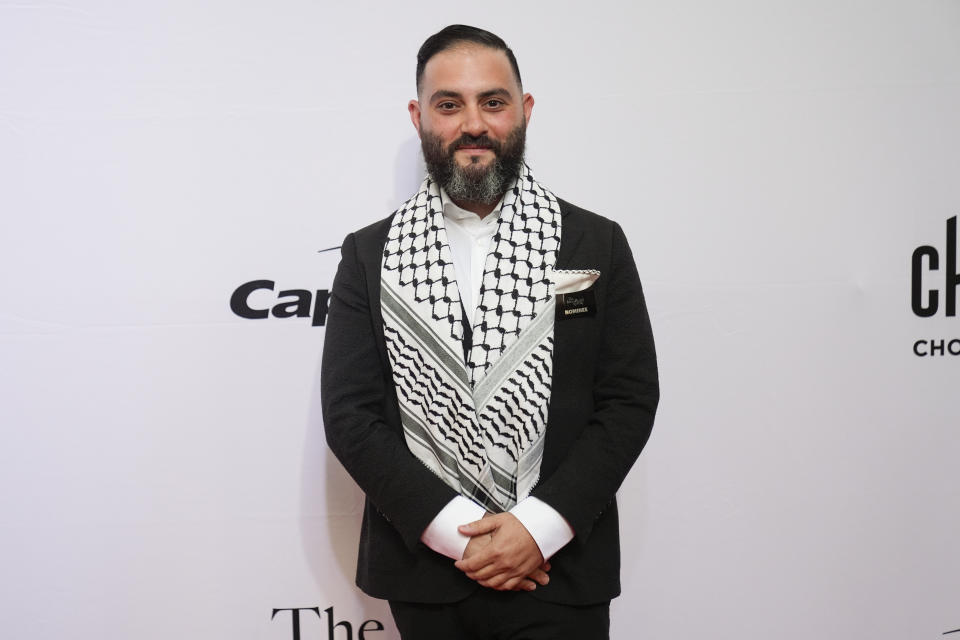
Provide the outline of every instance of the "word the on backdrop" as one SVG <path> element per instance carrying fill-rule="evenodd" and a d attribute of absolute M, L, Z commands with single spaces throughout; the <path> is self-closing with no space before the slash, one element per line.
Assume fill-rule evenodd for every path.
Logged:
<path fill-rule="evenodd" d="M 333 605 L 323 611 L 326 616 L 327 627 L 325 636 L 316 634 L 303 636 L 304 640 L 308 638 L 315 638 L 329 640 L 353 640 L 353 625 L 346 621 L 335 622 Z M 291 611 L 292 627 L 292 640 L 301 640 L 301 612 L 313 612 L 319 619 L 324 617 L 320 612 L 319 607 L 303 607 L 299 608 L 276 608 L 272 610 L 271 620 L 275 619 L 278 613 Z M 372 640 L 375 638 L 369 633 L 384 630 L 384 626 L 379 620 L 371 619 L 365 621 L 358 627 L 357 640 Z M 307 617 L 312 619 L 312 615 Z"/>
<path fill-rule="evenodd" d="M 240 285 L 232 294 L 230 300 L 230 307 L 234 314 L 247 319 L 286 318 L 296 317 L 303 318 L 312 318 L 312 326 L 324 326 L 328 310 L 329 290 L 319 289 L 314 292 L 306 289 L 291 289 L 279 291 L 275 299 L 269 302 L 266 307 L 252 302 L 255 292 L 262 291 L 274 291 L 275 281 L 263 279 L 250 281 Z"/>

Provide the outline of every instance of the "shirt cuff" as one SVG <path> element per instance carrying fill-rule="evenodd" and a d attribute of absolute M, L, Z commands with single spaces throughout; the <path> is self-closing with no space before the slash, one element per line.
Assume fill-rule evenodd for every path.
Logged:
<path fill-rule="evenodd" d="M 460 526 L 481 519 L 486 512 L 484 508 L 478 505 L 469 499 L 462 496 L 456 496 L 442 509 L 426 528 L 420 538 L 423 543 L 431 549 L 454 560 L 460 560 L 471 537 L 462 534 L 456 529 Z"/>
<path fill-rule="evenodd" d="M 509 510 L 521 523 L 534 539 L 546 561 L 574 538 L 575 533 L 572 527 L 560 513 L 546 503 L 539 499 L 531 496 L 526 498 Z"/>

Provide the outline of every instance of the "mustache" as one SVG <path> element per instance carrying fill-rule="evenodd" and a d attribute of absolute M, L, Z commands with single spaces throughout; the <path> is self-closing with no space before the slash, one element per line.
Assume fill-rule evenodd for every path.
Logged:
<path fill-rule="evenodd" d="M 478 136 L 474 136 L 467 134 L 463 134 L 449 145 L 448 149 L 448 153 L 452 154 L 453 152 L 462 147 L 483 147 L 491 149 L 497 154 L 501 152 L 501 147 L 500 143 L 484 134 Z"/>

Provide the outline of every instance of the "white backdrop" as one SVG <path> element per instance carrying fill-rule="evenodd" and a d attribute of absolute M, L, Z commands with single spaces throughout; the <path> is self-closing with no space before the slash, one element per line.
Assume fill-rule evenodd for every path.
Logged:
<path fill-rule="evenodd" d="M 958 321 L 947 309 L 948 219 L 960 213 L 960 4 L 956 0 L 767 2 L 763 1 L 418 3 L 2 1 L 0 11 L 0 632 L 2 638 L 291 639 L 291 613 L 272 610 L 302 607 L 301 638 L 326 639 L 332 622 L 383 621 L 386 631 L 366 631 L 366 639 L 396 638 L 385 604 L 365 597 L 352 586 L 362 496 L 324 446 L 317 373 L 325 330 L 306 317 L 243 319 L 230 310 L 235 288 L 256 279 L 276 284 L 249 297 L 252 308 L 270 309 L 284 290 L 328 290 L 339 258 L 334 248 L 348 232 L 385 216 L 418 185 L 422 166 L 405 106 L 414 93 L 414 54 L 424 38 L 452 21 L 479 25 L 501 34 L 516 51 L 527 88 L 536 98 L 527 156 L 539 179 L 562 197 L 623 223 L 645 283 L 661 364 L 663 398 L 653 437 L 622 491 L 624 595 L 613 603 L 613 638 L 936 639 L 960 626 L 960 369 Z M 922 244 L 938 251 L 938 271 L 921 262 L 921 298 L 938 289 L 938 312 L 923 319 L 911 311 L 911 255 Z M 914 355 L 919 339 L 933 341 L 935 356 Z"/>

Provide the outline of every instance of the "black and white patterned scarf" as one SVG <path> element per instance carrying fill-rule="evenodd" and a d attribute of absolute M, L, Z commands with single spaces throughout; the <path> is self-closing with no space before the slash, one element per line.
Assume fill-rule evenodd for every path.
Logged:
<path fill-rule="evenodd" d="M 407 444 L 412 452 L 447 484 L 492 512 L 506 510 L 528 495 L 538 479 L 549 406 L 553 360 L 554 284 L 553 271 L 560 244 L 560 207 L 554 195 L 535 181 L 527 166 L 504 196 L 497 229 L 485 264 L 478 307 L 472 321 L 472 342 L 465 363 L 463 310 L 443 220 L 440 186 L 428 176 L 417 193 L 395 212 L 384 251 L 381 275 L 381 302 L 385 336 Z"/>

